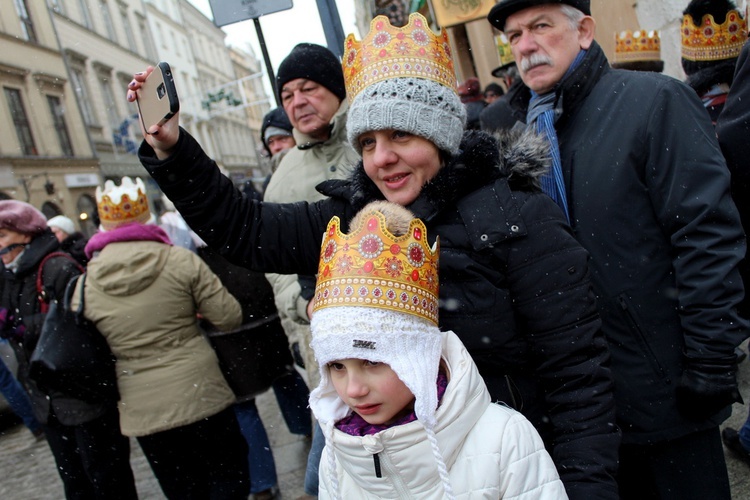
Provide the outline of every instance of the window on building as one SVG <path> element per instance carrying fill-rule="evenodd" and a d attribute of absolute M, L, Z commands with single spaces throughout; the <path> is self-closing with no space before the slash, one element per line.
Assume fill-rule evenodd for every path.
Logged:
<path fill-rule="evenodd" d="M 91 14 L 89 7 L 88 0 L 79 0 L 79 5 L 81 10 L 82 20 L 83 25 L 89 30 L 93 30 L 93 24 Z"/>
<path fill-rule="evenodd" d="M 132 51 L 137 53 L 137 47 L 135 38 L 131 23 L 126 8 L 122 7 L 120 10 L 123 26 L 126 36 L 128 47 Z"/>
<path fill-rule="evenodd" d="M 90 94 L 87 87 L 85 77 L 83 71 L 78 68 L 71 68 L 71 81 L 77 97 L 77 100 L 82 112 L 85 124 L 89 126 L 95 125 L 96 122 L 91 103 Z"/>
<path fill-rule="evenodd" d="M 114 96 L 110 79 L 105 76 L 101 76 L 99 80 L 101 93 L 105 108 L 104 112 L 108 118 L 108 123 L 113 130 L 117 130 L 120 124 L 121 120 Z"/>
<path fill-rule="evenodd" d="M 112 19 L 111 14 L 107 0 L 100 0 L 100 9 L 105 26 L 108 38 L 113 41 L 117 42 L 117 37 L 116 33 Z"/>
<path fill-rule="evenodd" d="M 21 93 L 19 89 L 4 87 L 4 91 L 11 117 L 21 149 L 22 154 L 26 156 L 37 156 L 38 152 L 34 143 L 29 120 L 22 102 Z"/>
<path fill-rule="evenodd" d="M 21 24 L 21 29 L 25 40 L 33 42 L 37 42 L 37 37 L 34 28 L 33 22 L 28 9 L 26 0 L 14 0 L 15 7 Z"/>
<path fill-rule="evenodd" d="M 52 117 L 54 129 L 55 129 L 61 149 L 63 155 L 70 157 L 74 156 L 71 140 L 68 131 L 65 119 L 65 115 L 64 108 L 59 97 L 50 95 L 47 95 L 47 99 Z"/>
<path fill-rule="evenodd" d="M 138 16 L 138 25 L 140 33 L 140 37 L 145 46 L 146 50 L 146 54 L 149 59 L 155 63 L 158 61 L 153 40 L 150 34 L 146 20 L 142 16 Z"/>

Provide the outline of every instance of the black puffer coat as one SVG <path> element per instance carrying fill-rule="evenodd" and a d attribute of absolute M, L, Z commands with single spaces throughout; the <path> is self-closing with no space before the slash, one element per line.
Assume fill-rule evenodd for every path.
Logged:
<path fill-rule="evenodd" d="M 60 250 L 58 241 L 50 229 L 34 237 L 26 247 L 19 259 L 19 264 L 15 273 L 4 268 L 0 296 L 0 306 L 7 308 L 13 319 L 8 328 L 23 326 L 25 330 L 21 338 L 13 334 L 9 339 L 19 363 L 18 372 L 19 379 L 29 393 L 36 418 L 43 423 L 47 422 L 51 404 L 59 421 L 65 425 L 77 425 L 101 416 L 106 408 L 101 405 L 92 405 L 56 392 L 47 395 L 40 391 L 28 377 L 28 362 L 39 338 L 45 315 L 41 311 L 41 304 L 37 297 L 36 281 L 40 264 L 44 257 L 50 253 Z M 75 263 L 63 256 L 51 257 L 44 265 L 43 274 L 43 288 L 51 302 L 62 297 L 67 283 L 80 272 Z"/>
<path fill-rule="evenodd" d="M 589 281 L 586 252 L 574 239 L 559 209 L 537 186 L 537 176 L 546 169 L 546 149 L 536 137 L 526 136 L 513 143 L 505 141 L 499 146 L 493 138 L 481 132 L 466 133 L 459 157 L 448 162 L 409 208 L 426 223 L 430 239 L 440 238 L 440 327 L 455 331 L 473 355 L 493 397 L 516 407 L 534 423 L 546 439 L 569 494 L 582 498 L 616 498 L 617 491 L 613 476 L 616 467 L 619 432 L 615 426 L 611 376 L 608 366 L 608 354 Z M 173 156 L 160 162 L 146 143 L 141 146 L 141 161 L 188 222 L 209 243 L 240 264 L 264 271 L 307 274 L 316 273 L 322 235 L 330 218 L 336 214 L 345 222 L 367 203 L 383 197 L 359 164 L 351 180 L 323 182 L 318 188 L 330 198 L 315 203 L 273 204 L 245 200 L 187 133 L 183 130 Z"/>

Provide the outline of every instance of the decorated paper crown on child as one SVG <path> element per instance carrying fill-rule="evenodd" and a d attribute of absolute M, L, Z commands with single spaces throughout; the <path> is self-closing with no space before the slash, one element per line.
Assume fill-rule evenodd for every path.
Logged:
<path fill-rule="evenodd" d="M 466 119 L 466 111 L 456 92 L 456 78 L 447 31 L 443 30 L 438 35 L 432 32 L 426 19 L 418 13 L 409 15 L 409 23 L 403 27 L 393 27 L 386 16 L 377 16 L 371 21 L 370 32 L 359 42 L 352 33 L 346 39 L 343 66 L 347 94 L 351 104 L 347 118 L 347 138 L 355 149 L 362 152 L 357 138 L 365 132 L 387 129 L 401 130 L 426 138 L 442 150 L 454 153 L 458 150 Z"/>
<path fill-rule="evenodd" d="M 155 218 L 150 211 L 149 204 L 144 183 L 141 178 L 136 178 L 135 182 L 128 176 L 122 178 L 121 184 L 117 187 L 111 179 L 106 181 L 103 189 L 97 186 L 96 193 L 97 208 L 100 220 L 100 229 L 104 231 L 111 230 L 128 223 L 136 222 L 145 224 L 154 222 Z"/>
<path fill-rule="evenodd" d="M 739 10 L 734 9 L 726 11 L 726 16 L 722 24 L 716 23 L 714 14 L 708 13 L 702 16 L 697 25 L 694 21 L 694 14 L 703 8 L 704 3 L 707 9 L 713 6 L 720 9 L 721 2 L 712 3 L 692 1 L 683 15 L 681 35 L 682 59 L 686 61 L 699 62 L 706 62 L 719 61 L 738 57 L 743 45 L 748 37 L 747 21 L 741 14 Z"/>
<path fill-rule="evenodd" d="M 660 36 L 658 31 L 649 31 L 641 30 L 633 31 L 627 30 L 615 34 L 615 54 L 612 66 L 618 68 L 645 70 L 659 72 L 663 71 L 664 63 L 661 59 L 660 44 Z"/>
<path fill-rule="evenodd" d="M 442 348 L 442 336 L 437 326 L 438 312 L 438 264 L 439 242 L 430 249 L 424 224 L 402 206 L 384 201 L 370 203 L 351 222 L 348 234 L 342 233 L 339 217 L 333 217 L 323 238 L 311 324 L 312 338 L 311 344 L 320 367 L 321 383 L 310 394 L 310 406 L 325 431 L 327 440 L 333 439 L 333 424 L 350 414 L 350 409 L 338 395 L 330 379 L 327 364 L 333 361 L 353 358 L 388 364 L 415 397 L 414 413 L 426 431 L 447 493 L 451 491 L 444 460 L 439 450 L 434 432 L 438 402 L 437 380 Z M 329 459 L 334 460 L 333 450 L 329 445 Z"/>

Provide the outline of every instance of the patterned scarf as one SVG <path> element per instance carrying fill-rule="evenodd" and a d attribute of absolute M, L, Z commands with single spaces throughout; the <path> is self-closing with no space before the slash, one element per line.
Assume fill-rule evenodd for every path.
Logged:
<path fill-rule="evenodd" d="M 544 136 L 550 144 L 550 151 L 552 162 L 551 171 L 544 175 L 541 180 L 543 191 L 553 199 L 564 212 L 566 219 L 570 224 L 569 213 L 557 134 L 554 125 L 556 119 L 555 112 L 556 94 L 554 90 L 545 94 L 540 95 L 531 90 L 532 95 L 527 113 L 527 123 L 529 127 L 534 127 L 537 133 Z M 587 50 L 581 50 L 573 61 L 563 77 L 562 82 L 579 66 L 586 54 Z"/>

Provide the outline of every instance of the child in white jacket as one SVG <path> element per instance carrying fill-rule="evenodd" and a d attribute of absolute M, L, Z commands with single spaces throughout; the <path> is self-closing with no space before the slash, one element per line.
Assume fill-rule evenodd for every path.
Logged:
<path fill-rule="evenodd" d="M 325 433 L 326 445 L 320 465 L 320 498 L 351 499 L 401 498 L 564 499 L 568 497 L 538 433 L 523 415 L 505 406 L 492 403 L 487 388 L 470 356 L 454 332 L 440 332 L 437 326 L 438 250 L 428 248 L 425 226 L 401 206 L 378 201 L 365 207 L 351 223 L 349 235 L 341 234 L 339 218 L 333 217 L 324 236 L 312 320 L 313 348 L 320 367 L 321 383 L 310 395 L 311 407 Z"/>

